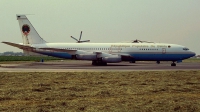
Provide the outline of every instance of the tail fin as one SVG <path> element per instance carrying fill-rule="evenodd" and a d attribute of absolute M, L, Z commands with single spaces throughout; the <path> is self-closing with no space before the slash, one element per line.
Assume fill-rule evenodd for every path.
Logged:
<path fill-rule="evenodd" d="M 46 43 L 46 41 L 42 39 L 35 29 L 32 25 L 28 19 L 25 15 L 15 15 L 17 16 L 17 20 L 19 21 L 20 30 L 22 35 L 23 43 L 24 44 L 39 44 Z"/>

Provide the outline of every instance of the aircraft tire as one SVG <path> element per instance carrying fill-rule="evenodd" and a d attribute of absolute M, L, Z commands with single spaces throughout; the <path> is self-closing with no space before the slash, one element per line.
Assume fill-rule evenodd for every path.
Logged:
<path fill-rule="evenodd" d="M 137 63 L 134 61 L 129 61 L 129 63 Z"/>
<path fill-rule="evenodd" d="M 160 61 L 155 62 L 158 64 L 160 64 Z"/>
<path fill-rule="evenodd" d="M 171 65 L 172 66 L 176 66 L 176 63 L 173 62 Z"/>
<path fill-rule="evenodd" d="M 92 65 L 99 66 L 106 66 L 108 64 L 106 62 L 98 61 L 92 61 Z"/>
<path fill-rule="evenodd" d="M 97 61 L 92 61 L 92 65 L 97 65 Z"/>

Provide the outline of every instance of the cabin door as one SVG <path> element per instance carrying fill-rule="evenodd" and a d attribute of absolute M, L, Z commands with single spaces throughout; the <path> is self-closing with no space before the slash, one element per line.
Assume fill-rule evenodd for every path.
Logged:
<path fill-rule="evenodd" d="M 109 49 L 109 53 L 112 54 L 112 45 Z"/>
<path fill-rule="evenodd" d="M 166 48 L 162 48 L 162 54 L 166 54 Z"/>

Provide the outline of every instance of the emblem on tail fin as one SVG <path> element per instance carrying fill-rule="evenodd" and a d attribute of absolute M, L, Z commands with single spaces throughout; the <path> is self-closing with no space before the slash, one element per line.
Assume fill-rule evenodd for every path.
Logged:
<path fill-rule="evenodd" d="M 30 31 L 30 27 L 26 24 L 22 26 L 22 31 L 25 36 L 27 36 L 28 35 Z"/>

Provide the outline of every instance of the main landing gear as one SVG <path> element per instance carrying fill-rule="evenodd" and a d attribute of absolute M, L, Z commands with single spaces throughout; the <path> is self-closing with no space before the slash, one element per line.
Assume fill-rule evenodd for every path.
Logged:
<path fill-rule="evenodd" d="M 129 63 L 136 63 L 134 60 L 133 61 L 129 61 Z"/>
<path fill-rule="evenodd" d="M 177 63 L 173 62 L 172 61 L 171 66 L 176 66 L 176 64 Z"/>
<path fill-rule="evenodd" d="M 102 61 L 96 60 L 94 61 L 92 61 L 92 65 L 99 66 L 106 66 L 107 64 L 107 63 Z"/>

